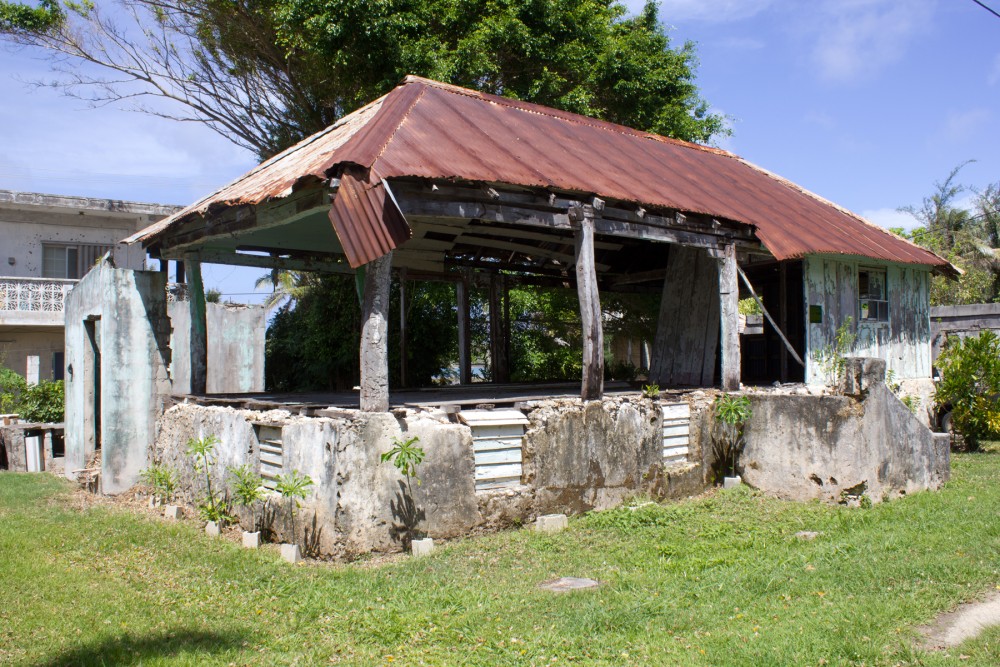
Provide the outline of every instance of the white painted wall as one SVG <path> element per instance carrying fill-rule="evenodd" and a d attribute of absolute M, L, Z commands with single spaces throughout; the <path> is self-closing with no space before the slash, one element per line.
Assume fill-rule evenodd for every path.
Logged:
<path fill-rule="evenodd" d="M 862 258 L 839 256 L 809 256 L 804 261 L 804 283 L 807 349 L 807 383 L 822 384 L 827 380 L 815 357 L 828 345 L 833 345 L 837 328 L 849 317 L 853 319 L 852 330 L 857 336 L 852 355 L 883 358 L 897 379 L 930 378 L 932 373 L 929 303 L 930 269 L 924 266 L 893 264 Z M 858 268 L 885 268 L 889 306 L 889 321 L 880 323 L 859 323 L 858 282 Z M 810 305 L 822 305 L 822 324 L 808 323 Z"/>

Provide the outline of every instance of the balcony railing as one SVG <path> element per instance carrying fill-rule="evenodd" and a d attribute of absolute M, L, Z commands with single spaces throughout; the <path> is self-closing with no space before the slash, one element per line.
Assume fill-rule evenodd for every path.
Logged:
<path fill-rule="evenodd" d="M 0 312 L 7 311 L 42 313 L 63 313 L 65 296 L 78 281 L 74 280 L 42 278 L 0 277 Z"/>

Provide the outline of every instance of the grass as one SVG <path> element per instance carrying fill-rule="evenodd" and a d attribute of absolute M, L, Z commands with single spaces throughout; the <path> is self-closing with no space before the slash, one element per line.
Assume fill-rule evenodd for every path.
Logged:
<path fill-rule="evenodd" d="M 380 564 L 289 566 L 270 550 L 255 552 L 203 535 L 195 524 L 152 521 L 106 507 L 73 509 L 68 485 L 45 475 L 0 474 L 0 664 L 65 665 L 177 664 L 544 665 L 573 663 L 593 665 L 1000 665 L 1000 628 L 947 653 L 925 653 L 915 648 L 916 626 L 959 603 L 983 596 L 1000 588 L 1000 452 L 955 455 L 952 481 L 943 489 L 864 509 L 781 502 L 741 489 L 667 505 L 649 504 L 575 518 L 566 532 L 548 536 L 524 530 L 455 542 L 430 557 Z M 597 590 L 555 595 L 538 589 L 538 582 L 561 576 L 593 577 L 603 583 Z M 814 541 L 795 539 L 799 530 L 822 532 Z"/>

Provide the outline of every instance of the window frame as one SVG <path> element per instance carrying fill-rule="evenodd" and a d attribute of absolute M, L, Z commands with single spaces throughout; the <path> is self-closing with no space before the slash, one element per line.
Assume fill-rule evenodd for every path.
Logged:
<path fill-rule="evenodd" d="M 890 305 L 888 285 L 888 272 L 886 268 L 860 266 L 858 270 L 857 289 L 857 315 L 859 324 L 888 324 L 890 317 Z M 881 289 L 879 293 L 872 293 L 872 273 L 881 277 Z M 864 274 L 865 288 L 862 287 L 862 278 Z"/>

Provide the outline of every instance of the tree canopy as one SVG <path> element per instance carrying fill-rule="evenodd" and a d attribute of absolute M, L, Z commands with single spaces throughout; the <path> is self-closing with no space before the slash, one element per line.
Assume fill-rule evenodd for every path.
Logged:
<path fill-rule="evenodd" d="M 944 257 L 965 272 L 957 281 L 940 276 L 933 277 L 931 287 L 931 305 L 955 305 L 996 302 L 1000 301 L 1000 183 L 992 184 L 981 190 L 971 189 L 958 182 L 958 174 L 967 162 L 955 167 L 943 182 L 935 183 L 934 192 L 923 200 L 919 207 L 905 207 L 901 209 L 914 217 L 921 224 L 909 232 L 896 227 L 893 231 Z M 971 205 L 962 205 L 961 195 L 972 192 Z"/>
<path fill-rule="evenodd" d="M 649 1 L 637 16 L 627 16 L 625 7 L 614 0 L 201 0 L 124 0 L 117 11 L 102 3 L 45 0 L 36 6 L 0 0 L 0 31 L 17 43 L 46 50 L 63 76 L 57 86 L 95 103 L 123 100 L 148 113 L 203 122 L 230 139 L 267 157 L 389 91 L 407 74 L 415 74 L 488 92 L 572 111 L 680 139 L 704 142 L 727 132 L 725 118 L 710 112 L 695 83 L 696 56 L 691 42 L 674 49 L 659 20 L 657 4 Z M 151 97 L 167 98 L 178 104 L 172 109 L 142 101 Z"/>

